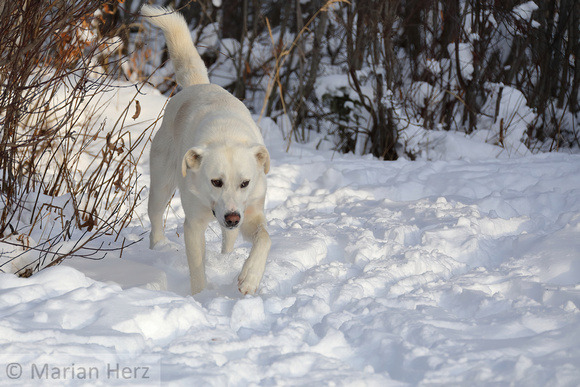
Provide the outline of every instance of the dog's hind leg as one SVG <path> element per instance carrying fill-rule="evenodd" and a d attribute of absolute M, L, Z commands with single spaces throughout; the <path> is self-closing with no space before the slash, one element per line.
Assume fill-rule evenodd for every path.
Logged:
<path fill-rule="evenodd" d="M 222 233 L 222 254 L 230 253 L 233 250 L 235 242 L 238 236 L 239 232 L 239 228 L 232 229 L 228 229 L 224 227 L 221 227 Z"/>

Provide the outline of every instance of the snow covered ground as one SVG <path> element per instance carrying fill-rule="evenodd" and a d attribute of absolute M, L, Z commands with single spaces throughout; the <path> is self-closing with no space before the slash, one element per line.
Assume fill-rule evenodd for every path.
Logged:
<path fill-rule="evenodd" d="M 176 196 L 168 213 L 166 231 L 172 243 L 160 251 L 148 250 L 146 202 L 138 208 L 139 216 L 125 233 L 127 240 L 144 239 L 124 250 L 122 260 L 112 254 L 102 261 L 72 260 L 25 279 L 0 273 L 0 385 L 94 385 L 257 386 L 377 386 L 435 385 L 456 386 L 578 386 L 580 375 L 580 155 L 550 154 L 507 158 L 499 148 L 457 134 L 437 135 L 429 156 L 430 160 L 386 162 L 314 149 L 314 145 L 292 145 L 287 154 L 277 126 L 265 119 L 262 124 L 273 162 L 268 179 L 267 214 L 273 246 L 258 296 L 240 296 L 235 281 L 250 247 L 240 239 L 231 255 L 220 255 L 220 228 L 215 224 L 206 232 L 208 289 L 193 297 L 189 296 L 188 272 L 183 243 L 183 213 Z M 164 98 L 150 92 L 141 98 L 143 123 L 159 114 Z M 147 158 L 141 160 L 142 184 L 148 183 Z"/>

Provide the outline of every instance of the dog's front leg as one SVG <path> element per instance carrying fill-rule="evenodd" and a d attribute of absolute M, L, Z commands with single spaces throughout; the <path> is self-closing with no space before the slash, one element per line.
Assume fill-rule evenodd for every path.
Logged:
<path fill-rule="evenodd" d="M 184 231 L 186 251 L 190 273 L 191 289 L 191 293 L 194 294 L 201 292 L 206 286 L 205 269 L 205 232 L 208 223 L 200 220 L 191 220 L 187 215 L 184 224 Z"/>
<path fill-rule="evenodd" d="M 237 228 L 233 229 L 228 229 L 224 227 L 221 227 L 222 233 L 222 254 L 231 253 L 229 252 L 233 251 L 234 245 L 238 235 L 238 231 L 239 231 Z"/>
<path fill-rule="evenodd" d="M 252 242 L 252 248 L 246 261 L 238 278 L 238 287 L 240 292 L 244 294 L 254 294 L 258 288 L 264 272 L 267 258 L 271 245 L 271 241 L 268 233 L 266 229 L 266 221 L 263 214 L 260 210 L 252 218 L 244 220 L 241 229 L 244 238 Z"/>

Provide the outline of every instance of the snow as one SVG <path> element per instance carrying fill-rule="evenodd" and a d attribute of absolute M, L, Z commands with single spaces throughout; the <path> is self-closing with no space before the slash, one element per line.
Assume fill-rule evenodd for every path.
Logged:
<path fill-rule="evenodd" d="M 325 143 L 292 144 L 288 153 L 278 125 L 266 118 L 261 123 L 272 160 L 266 208 L 272 247 L 259 295 L 241 296 L 235 282 L 251 245 L 239 239 L 232 254 L 220 255 L 220 230 L 214 223 L 206 233 L 208 289 L 191 297 L 183 239 L 183 214 L 177 194 L 167 214 L 166 232 L 170 242 L 157 251 L 148 249 L 146 199 L 137 208 L 138 216 L 122 235 L 134 244 L 99 261 L 76 258 L 25 279 L 0 273 L 0 384 L 5 385 L 155 385 L 260 386 L 299 385 L 380 386 L 435 385 L 475 385 L 576 386 L 580 381 L 580 155 L 558 153 L 526 155 L 511 153 L 476 136 L 430 131 L 427 149 L 416 161 L 400 160 L 393 162 L 331 152 Z M 138 133 L 146 128 L 164 106 L 164 98 L 150 89 L 144 89 L 142 115 L 130 129 Z M 108 113 L 114 123 L 116 111 L 128 105 L 129 88 L 120 91 Z M 147 156 L 140 161 L 141 185 L 148 185 Z"/>
<path fill-rule="evenodd" d="M 526 22 L 531 22 L 531 26 L 537 29 L 540 25 L 536 20 L 532 20 L 533 12 L 538 10 L 539 6 L 533 1 L 528 1 L 528 2 L 515 6 L 512 11 L 513 15 L 516 20 L 520 20 Z"/>
<path fill-rule="evenodd" d="M 515 17 L 519 18 L 522 20 L 527 21 L 529 22 L 532 18 L 532 13 L 540 8 L 539 7 L 534 1 L 528 1 L 528 2 L 515 6 L 512 11 Z"/>
<path fill-rule="evenodd" d="M 473 48 L 471 43 L 459 43 L 457 44 L 453 43 L 448 45 L 447 49 L 451 58 L 454 58 L 457 49 L 458 61 L 458 66 L 462 76 L 466 80 L 471 80 L 472 78 L 474 69 L 473 64 Z"/>

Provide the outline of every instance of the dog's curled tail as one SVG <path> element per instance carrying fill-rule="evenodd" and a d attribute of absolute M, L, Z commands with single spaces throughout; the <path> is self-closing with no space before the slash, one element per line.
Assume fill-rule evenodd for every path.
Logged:
<path fill-rule="evenodd" d="M 182 15 L 170 8 L 143 5 L 140 12 L 144 16 L 148 17 L 148 21 L 162 30 L 165 36 L 169 52 L 169 55 L 172 60 L 175 71 L 177 83 L 183 87 L 185 87 L 196 84 L 205 84 L 209 83 L 207 69 L 193 43 L 188 25 Z"/>

